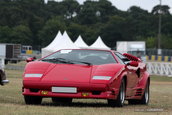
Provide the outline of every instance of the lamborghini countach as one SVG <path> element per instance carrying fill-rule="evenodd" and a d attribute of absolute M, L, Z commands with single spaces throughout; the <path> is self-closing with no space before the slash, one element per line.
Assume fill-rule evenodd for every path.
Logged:
<path fill-rule="evenodd" d="M 129 104 L 143 104 L 147 105 L 149 102 L 149 89 L 150 79 L 149 74 L 146 70 L 146 65 L 138 58 L 129 54 L 122 54 L 118 52 L 111 50 L 82 49 L 67 49 L 63 50 L 60 50 L 36 61 L 29 61 L 26 66 L 24 71 L 23 78 L 23 85 L 22 92 L 26 104 L 41 104 L 43 98 L 51 98 L 53 103 L 64 103 L 68 104 L 72 103 L 72 99 L 76 98 L 89 99 L 106 99 L 108 104 L 112 106 L 122 107 L 124 105 L 124 101 L 127 100 Z"/>

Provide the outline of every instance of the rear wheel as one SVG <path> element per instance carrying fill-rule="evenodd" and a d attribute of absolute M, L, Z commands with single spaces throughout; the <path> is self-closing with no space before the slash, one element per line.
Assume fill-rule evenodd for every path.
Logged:
<path fill-rule="evenodd" d="M 38 105 L 41 104 L 42 100 L 42 97 L 36 96 L 24 96 L 25 103 L 28 104 Z"/>
<path fill-rule="evenodd" d="M 147 105 L 149 102 L 149 83 L 147 83 L 144 94 L 142 97 L 142 99 L 140 101 L 141 104 L 143 104 Z"/>
<path fill-rule="evenodd" d="M 148 81 L 143 95 L 141 99 L 142 100 L 128 100 L 128 103 L 131 104 L 142 104 L 147 105 L 149 102 L 149 84 Z"/>
<path fill-rule="evenodd" d="M 56 97 L 52 97 L 52 102 L 58 104 L 71 104 L 72 102 L 72 98 L 64 98 Z"/>
<path fill-rule="evenodd" d="M 2 76 L 0 72 L 0 85 L 3 85 L 2 80 Z"/>
<path fill-rule="evenodd" d="M 121 84 L 118 96 L 116 100 L 110 99 L 108 99 L 108 104 L 113 107 L 122 107 L 124 105 L 125 97 L 125 83 L 124 78 L 121 83 Z"/>
<path fill-rule="evenodd" d="M 1 69 L 0 72 L 0 85 L 4 85 L 3 80 L 5 76 L 5 74 Z"/>

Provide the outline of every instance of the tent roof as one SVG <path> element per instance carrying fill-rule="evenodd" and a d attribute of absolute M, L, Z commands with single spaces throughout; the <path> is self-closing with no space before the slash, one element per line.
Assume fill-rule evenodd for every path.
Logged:
<path fill-rule="evenodd" d="M 100 36 L 99 36 L 97 40 L 90 46 L 91 48 L 102 49 L 111 49 L 109 47 L 105 45 L 105 44 L 102 40 Z"/>
<path fill-rule="evenodd" d="M 88 48 L 89 47 L 84 41 L 81 36 L 80 34 L 77 39 L 74 43 L 74 44 L 80 48 Z"/>
<path fill-rule="evenodd" d="M 43 57 L 58 50 L 63 49 L 79 49 L 73 42 L 69 37 L 66 31 L 62 34 L 64 35 L 61 35 L 61 31 L 60 33 L 59 31 L 55 38 L 47 47 L 43 48 L 42 49 L 42 57 Z"/>
<path fill-rule="evenodd" d="M 60 31 L 59 30 L 56 36 L 52 42 L 46 47 L 43 49 L 50 50 L 57 44 L 57 43 L 61 41 L 62 37 L 63 37 Z"/>
<path fill-rule="evenodd" d="M 63 33 L 62 39 L 59 40 L 61 41 L 57 41 L 59 42 L 55 44 L 53 48 L 52 46 L 52 49 L 50 50 L 55 51 L 62 49 L 78 49 L 78 48 L 73 42 L 68 35 L 66 31 Z"/>

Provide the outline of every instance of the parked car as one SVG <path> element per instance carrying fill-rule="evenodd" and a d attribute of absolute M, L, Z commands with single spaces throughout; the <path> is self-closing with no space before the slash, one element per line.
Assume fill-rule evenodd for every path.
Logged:
<path fill-rule="evenodd" d="M 83 49 L 71 49 L 69 50 L 60 50 L 48 56 L 43 58 L 36 61 L 30 62 L 26 65 L 23 76 L 23 93 L 24 99 L 26 104 L 41 104 L 43 98 L 50 97 L 54 103 L 71 103 L 73 98 L 82 98 L 86 99 L 90 98 L 95 99 L 107 99 L 108 104 L 111 106 L 115 106 L 122 107 L 124 104 L 124 100 L 128 100 L 129 104 L 148 104 L 149 100 L 149 90 L 150 78 L 148 73 L 146 70 L 146 65 L 138 58 L 129 54 L 123 54 L 123 55 L 118 52 L 110 50 L 105 50 Z"/>
<path fill-rule="evenodd" d="M 6 75 L 4 71 L 1 69 L 0 70 L 0 85 L 3 85 L 9 83 L 9 80 L 6 79 Z"/>

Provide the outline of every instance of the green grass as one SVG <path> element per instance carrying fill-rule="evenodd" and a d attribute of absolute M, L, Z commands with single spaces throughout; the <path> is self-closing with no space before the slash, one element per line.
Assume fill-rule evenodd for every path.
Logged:
<path fill-rule="evenodd" d="M 162 76 L 151 76 L 151 81 L 155 81 L 168 82 L 172 82 L 172 77 Z"/>
<path fill-rule="evenodd" d="M 148 106 L 142 105 L 128 105 L 127 102 L 123 108 L 117 108 L 109 107 L 107 104 L 106 100 L 89 99 L 83 100 L 85 99 L 74 99 L 73 105 L 69 105 L 63 106 L 53 104 L 49 98 L 45 99 L 43 99 L 43 101 L 42 105 L 35 106 L 33 105 L 26 105 L 24 102 L 22 94 L 22 75 L 23 71 L 10 70 L 6 70 L 6 72 L 7 76 L 10 81 L 10 83 L 4 86 L 0 86 L 0 112 L 5 114 L 6 115 L 113 115 L 117 114 L 122 115 L 146 115 L 168 115 L 172 114 L 172 109 L 171 111 L 172 105 L 172 83 L 171 78 L 166 77 L 152 76 L 151 77 L 151 82 L 152 80 L 150 92 L 151 90 L 151 94 L 150 103 Z M 146 111 L 151 111 L 152 108 L 153 110 L 157 109 L 164 110 L 161 112 L 148 112 Z"/>

